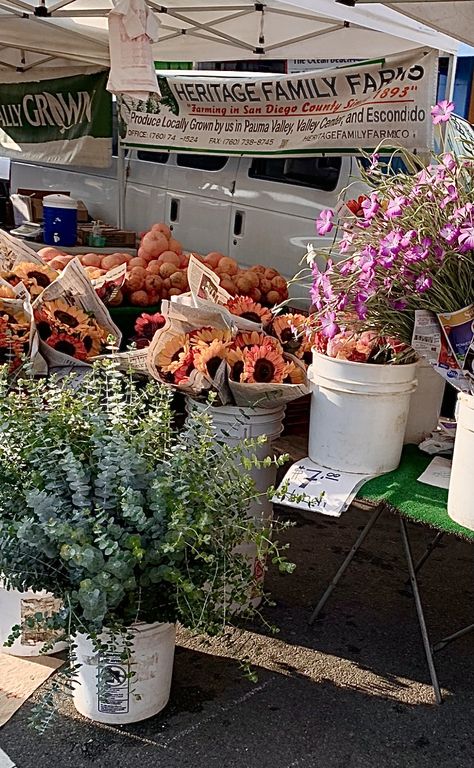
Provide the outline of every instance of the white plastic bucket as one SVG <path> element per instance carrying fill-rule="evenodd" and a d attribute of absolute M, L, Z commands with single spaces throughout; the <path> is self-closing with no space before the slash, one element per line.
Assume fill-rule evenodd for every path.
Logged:
<path fill-rule="evenodd" d="M 14 589 L 6 590 L 0 580 L 0 652 L 23 657 L 40 655 L 45 643 L 53 639 L 49 630 L 24 628 L 20 636 L 10 648 L 3 645 L 11 633 L 13 626 L 22 625 L 25 620 L 36 613 L 42 613 L 50 615 L 59 609 L 61 602 L 45 591 L 37 592 L 32 591 L 20 592 Z M 67 647 L 65 641 L 54 645 L 49 654 L 59 652 Z"/>
<path fill-rule="evenodd" d="M 474 530 L 474 497 L 471 486 L 471 480 L 474 474 L 474 396 L 461 392 L 458 396 L 457 424 L 448 497 L 448 514 L 456 522 L 470 530 Z"/>
<path fill-rule="evenodd" d="M 438 424 L 445 388 L 445 381 L 433 368 L 426 359 L 421 359 L 417 365 L 416 375 L 418 383 L 416 390 L 411 394 L 410 406 L 405 434 L 404 443 L 418 444 L 431 434 Z"/>
<path fill-rule="evenodd" d="M 80 634 L 75 637 L 75 654 L 79 667 L 74 685 L 73 702 L 79 713 L 93 721 L 111 724 L 126 724 L 140 721 L 155 715 L 165 707 L 169 700 L 175 647 L 175 625 L 164 623 L 137 624 L 130 628 L 134 635 L 128 664 L 121 659 L 121 639 L 117 639 L 115 648 L 98 653 L 90 639 L 85 635 Z M 110 635 L 105 629 L 100 638 L 102 642 L 110 642 Z"/>
<path fill-rule="evenodd" d="M 285 405 L 271 408 L 250 408 L 231 406 L 213 407 L 186 397 L 186 409 L 188 414 L 194 409 L 211 415 L 215 435 L 224 443 L 231 446 L 238 445 L 242 440 L 256 438 L 264 434 L 268 437 L 266 443 L 249 450 L 253 454 L 260 460 L 273 455 L 272 443 L 282 434 Z M 268 488 L 276 483 L 277 466 L 271 465 L 270 467 L 254 468 L 245 471 L 252 477 L 258 491 L 262 494 L 259 500 L 250 503 L 247 514 L 263 527 L 272 519 L 273 513 L 272 503 L 265 495 Z M 245 556 L 248 560 L 251 571 L 256 580 L 263 585 L 265 565 L 257 556 L 257 547 L 251 543 L 238 546 L 235 550 Z M 257 608 L 262 598 L 249 595 L 249 603 Z M 235 614 L 243 610 L 246 606 L 230 605 L 229 611 Z"/>
<path fill-rule="evenodd" d="M 216 437 L 223 442 L 231 446 L 236 446 L 245 439 L 257 438 L 263 435 L 267 435 L 267 442 L 254 448 L 250 452 L 260 460 L 273 455 L 272 443 L 282 434 L 285 406 L 276 406 L 272 408 L 251 408 L 231 406 L 215 407 L 196 401 L 191 398 L 186 398 L 186 409 L 189 414 L 193 408 L 201 413 L 206 412 L 211 416 Z M 265 468 L 253 468 L 247 472 L 254 481 L 258 491 L 264 494 L 270 486 L 275 484 L 277 468 L 273 465 Z M 252 503 L 249 508 L 249 515 L 258 518 L 268 519 L 272 514 L 272 503 L 263 495 L 259 502 Z"/>
<path fill-rule="evenodd" d="M 313 351 L 313 363 L 307 372 L 312 385 L 309 443 L 309 458 L 325 467 L 351 473 L 370 474 L 381 474 L 395 469 L 399 465 L 412 392 L 416 389 L 416 363 L 404 365 L 381 365 L 334 359 Z"/>

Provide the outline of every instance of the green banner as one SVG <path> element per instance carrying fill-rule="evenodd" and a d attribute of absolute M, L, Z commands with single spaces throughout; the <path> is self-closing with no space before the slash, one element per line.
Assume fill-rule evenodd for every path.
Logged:
<path fill-rule="evenodd" d="M 106 90 L 107 71 L 28 82 L 0 83 L 0 154 L 21 160 L 96 167 L 110 166 L 112 142 L 112 97 Z"/>

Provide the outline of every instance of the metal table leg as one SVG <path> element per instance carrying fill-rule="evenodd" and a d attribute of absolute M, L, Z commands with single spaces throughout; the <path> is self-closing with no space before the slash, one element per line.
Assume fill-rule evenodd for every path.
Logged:
<path fill-rule="evenodd" d="M 309 624 L 312 625 L 318 616 L 341 578 L 350 564 L 354 556 L 361 546 L 370 531 L 380 516 L 384 509 L 384 504 L 377 507 L 370 518 L 362 531 L 339 569 L 328 586 L 313 612 L 309 620 Z"/>
<path fill-rule="evenodd" d="M 436 701 L 439 705 L 443 702 L 433 656 L 433 654 L 426 625 L 422 604 L 419 592 L 415 569 L 409 541 L 406 522 L 402 516 L 400 516 L 400 524 L 402 540 L 404 547 L 410 579 L 411 587 L 413 592 L 424 648 Z"/>
<path fill-rule="evenodd" d="M 472 624 L 446 637 L 435 643 L 433 647 L 433 651 L 436 652 L 442 650 L 453 641 L 465 635 L 474 630 L 474 624 Z"/>
<path fill-rule="evenodd" d="M 416 575 L 422 567 L 433 551 L 439 544 L 446 533 L 442 531 L 439 531 L 431 542 L 427 546 L 425 552 L 417 562 L 414 567 Z"/>

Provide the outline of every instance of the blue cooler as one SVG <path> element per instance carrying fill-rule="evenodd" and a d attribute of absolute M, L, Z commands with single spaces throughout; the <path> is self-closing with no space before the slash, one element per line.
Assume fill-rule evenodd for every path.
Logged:
<path fill-rule="evenodd" d="M 57 194 L 44 196 L 43 201 L 44 235 L 44 240 L 45 244 L 55 246 L 72 246 L 76 245 L 77 237 L 77 201 L 65 195 Z"/>

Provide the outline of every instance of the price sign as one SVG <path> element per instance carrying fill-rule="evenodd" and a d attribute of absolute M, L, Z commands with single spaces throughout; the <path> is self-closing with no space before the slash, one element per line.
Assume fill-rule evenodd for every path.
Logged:
<path fill-rule="evenodd" d="M 361 486 L 373 476 L 341 472 L 329 469 L 313 462 L 307 457 L 293 464 L 286 474 L 274 497 L 273 502 L 288 506 L 331 516 L 338 517 L 345 511 L 353 500 Z"/>

